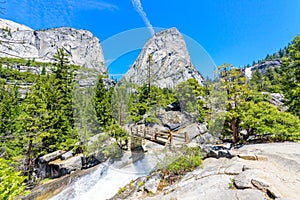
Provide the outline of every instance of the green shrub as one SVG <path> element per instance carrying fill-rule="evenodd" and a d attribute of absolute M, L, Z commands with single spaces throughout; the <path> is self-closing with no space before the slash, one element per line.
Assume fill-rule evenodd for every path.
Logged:
<path fill-rule="evenodd" d="M 140 187 L 144 186 L 145 183 L 143 181 L 139 181 L 141 182 L 138 182 L 138 184 Z"/>
<path fill-rule="evenodd" d="M 21 172 L 16 172 L 14 168 L 11 166 L 11 162 L 2 158 L 0 158 L 0 199 L 4 199 L 11 200 L 15 199 L 15 197 L 19 195 L 24 191 L 25 185 L 24 186 L 25 177 L 21 176 L 20 175 Z"/>
<path fill-rule="evenodd" d="M 119 187 L 118 194 L 122 194 L 126 189 L 126 187 L 121 187 L 120 189 Z"/>
<path fill-rule="evenodd" d="M 197 167 L 201 165 L 203 160 L 203 157 L 201 152 L 200 147 L 188 148 L 190 147 L 184 146 L 181 149 L 181 154 L 171 163 L 166 167 L 166 171 L 169 173 L 180 175 L 193 170 Z"/>

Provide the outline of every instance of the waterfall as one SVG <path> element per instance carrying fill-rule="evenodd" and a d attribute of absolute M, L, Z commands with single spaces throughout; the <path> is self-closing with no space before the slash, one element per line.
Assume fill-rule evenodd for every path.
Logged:
<path fill-rule="evenodd" d="M 96 200 L 107 199 L 112 197 L 118 192 L 119 188 L 123 187 L 131 181 L 139 177 L 144 176 L 150 173 L 154 168 L 159 160 L 156 153 L 150 151 L 142 155 L 140 154 L 124 154 L 121 160 L 117 161 L 110 165 L 106 164 L 100 164 L 95 171 L 91 173 L 80 178 L 73 183 L 60 193 L 52 198 L 50 200 Z M 135 162 L 131 162 L 132 158 L 138 156 L 143 158 Z"/>

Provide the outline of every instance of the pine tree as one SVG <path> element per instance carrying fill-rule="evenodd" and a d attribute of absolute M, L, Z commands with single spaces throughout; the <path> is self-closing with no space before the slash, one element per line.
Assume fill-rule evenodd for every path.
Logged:
<path fill-rule="evenodd" d="M 126 123 L 130 122 L 129 121 L 129 99 L 130 97 L 129 90 L 130 89 L 126 88 L 126 83 L 123 84 L 119 86 L 115 86 L 112 96 L 112 111 L 114 119 L 122 126 Z"/>
<path fill-rule="evenodd" d="M 241 127 L 247 131 L 247 136 L 243 139 L 247 139 L 251 135 L 263 136 L 264 135 L 270 135 L 273 141 L 285 141 L 287 140 L 292 141 L 296 141 L 300 140 L 300 120 L 296 117 L 289 113 L 282 111 L 278 111 L 278 107 L 274 106 L 267 102 L 261 101 L 260 102 L 248 101 L 239 106 L 238 110 L 241 114 Z"/>
<path fill-rule="evenodd" d="M 254 89 L 258 91 L 263 91 L 265 90 L 264 83 L 265 85 L 264 80 L 264 79 L 263 75 L 259 69 L 257 67 L 253 73 L 252 72 L 252 77 L 250 81 L 252 89 Z"/>
<path fill-rule="evenodd" d="M 18 117 L 21 111 L 21 107 L 19 102 L 19 98 L 18 87 L 14 86 L 6 85 L 5 80 L 0 78 L 0 141 L 1 139 L 0 146 L 0 155 L 10 159 L 16 156 L 21 152 L 22 147 L 18 142 L 18 134 L 17 134 L 19 127 L 18 121 Z"/>
<path fill-rule="evenodd" d="M 241 114 L 238 110 L 238 106 L 246 101 L 250 94 L 249 87 L 247 83 L 246 78 L 239 69 L 235 68 L 229 64 L 224 64 L 218 68 L 217 72 L 222 83 L 223 87 L 227 94 L 227 102 L 226 100 L 227 109 L 226 116 L 229 127 L 225 126 L 225 131 L 229 129 L 232 134 L 234 143 L 237 143 L 240 139 L 240 127 L 241 121 L 240 114 Z"/>
<path fill-rule="evenodd" d="M 106 130 L 108 126 L 112 124 L 113 122 L 111 102 L 111 97 L 113 89 L 109 90 L 106 89 L 102 76 L 101 78 L 100 76 L 97 84 L 96 91 L 94 99 L 94 104 L 98 121 L 100 125 L 103 130 Z"/>
<path fill-rule="evenodd" d="M 288 57 L 284 57 L 282 60 L 282 85 L 285 98 L 288 100 L 286 103 L 289 109 L 289 111 L 299 117 L 300 115 L 300 36 L 296 36 L 292 43 L 289 47 L 288 50 L 289 54 Z"/>

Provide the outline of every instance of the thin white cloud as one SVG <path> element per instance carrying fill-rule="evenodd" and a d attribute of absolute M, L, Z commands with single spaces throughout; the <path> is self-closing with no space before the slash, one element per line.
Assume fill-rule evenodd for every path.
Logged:
<path fill-rule="evenodd" d="M 78 11 L 83 10 L 104 10 L 113 11 L 118 10 L 118 6 L 104 1 L 94 0 L 58 0 L 54 1 L 46 0 L 10 0 L 7 4 L 7 12 L 11 15 L 15 16 L 15 18 L 25 19 L 26 17 L 28 24 L 25 25 L 33 25 L 32 29 L 33 28 L 42 27 L 47 27 L 68 26 L 72 25 L 74 17 Z"/>
<path fill-rule="evenodd" d="M 89 0 L 83 1 L 73 0 L 69 0 L 69 4 L 74 8 L 81 9 L 90 9 L 101 10 L 105 10 L 114 11 L 119 9 L 117 5 L 109 3 L 102 1 Z"/>
<path fill-rule="evenodd" d="M 146 15 L 145 11 L 144 11 L 140 0 L 132 0 L 132 3 L 136 10 L 142 18 L 145 24 L 148 28 L 151 34 L 154 35 L 155 32 L 154 29 Z"/>

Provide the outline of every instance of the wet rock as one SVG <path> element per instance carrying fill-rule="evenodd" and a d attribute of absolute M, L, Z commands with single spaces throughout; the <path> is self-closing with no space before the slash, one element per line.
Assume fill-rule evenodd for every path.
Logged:
<path fill-rule="evenodd" d="M 67 174 L 69 174 L 73 171 L 74 171 L 78 170 L 82 168 L 82 163 L 83 155 L 81 154 L 70 158 L 66 160 L 60 161 L 53 161 L 49 163 L 50 173 L 49 177 L 51 178 L 55 178 L 63 176 Z"/>

